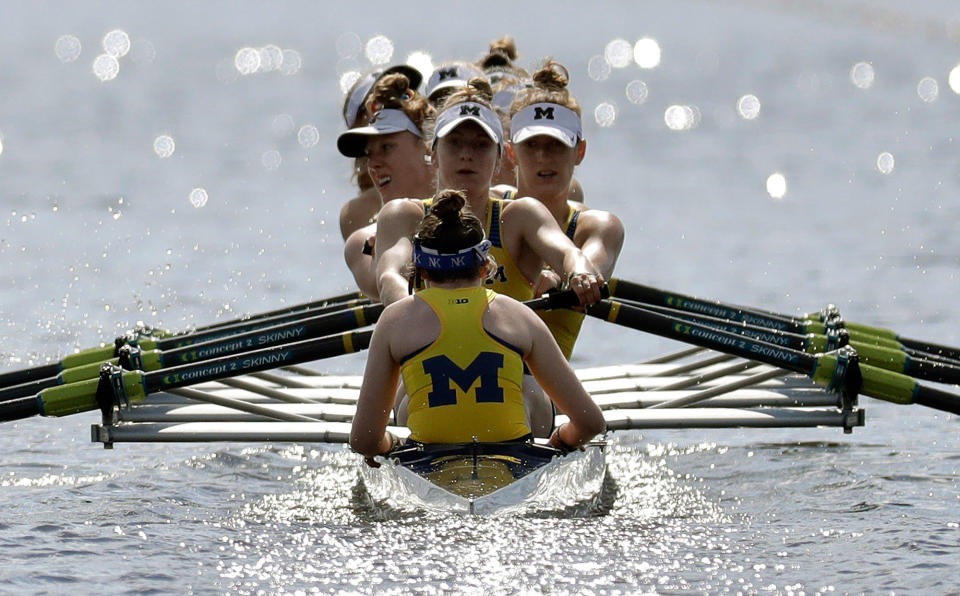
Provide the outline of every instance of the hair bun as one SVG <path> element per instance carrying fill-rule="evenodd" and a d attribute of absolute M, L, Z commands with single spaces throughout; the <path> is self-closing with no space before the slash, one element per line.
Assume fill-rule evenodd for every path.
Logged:
<path fill-rule="evenodd" d="M 461 213 L 466 203 L 466 199 L 465 195 L 462 191 L 447 189 L 439 192 L 436 196 L 430 213 L 434 215 L 444 224 L 455 223 L 459 221 L 461 217 Z"/>
<path fill-rule="evenodd" d="M 549 60 L 532 76 L 535 86 L 551 91 L 562 91 L 569 85 L 569 71 L 561 64 L 553 60 Z"/>

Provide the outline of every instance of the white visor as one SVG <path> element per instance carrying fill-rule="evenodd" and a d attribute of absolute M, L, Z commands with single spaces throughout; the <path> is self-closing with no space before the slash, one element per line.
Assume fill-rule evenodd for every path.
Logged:
<path fill-rule="evenodd" d="M 539 135 L 546 135 L 556 138 L 572 149 L 582 138 L 581 117 L 575 112 L 566 107 L 551 103 L 539 103 L 525 107 L 514 115 L 511 120 L 511 139 L 513 143 L 518 144 L 529 138 Z"/>
<path fill-rule="evenodd" d="M 476 102 L 462 102 L 449 107 L 438 116 L 436 124 L 435 140 L 444 137 L 466 121 L 475 121 L 498 146 L 502 145 L 503 131 L 501 121 L 489 107 Z"/>
<path fill-rule="evenodd" d="M 428 80 L 425 90 L 425 94 L 430 100 L 437 91 L 453 87 L 462 87 L 466 85 L 470 79 L 479 77 L 484 78 L 483 72 L 476 68 L 468 64 L 450 64 L 437 67 L 433 72 Z"/>
<path fill-rule="evenodd" d="M 363 79 L 355 85 L 347 101 L 346 107 L 343 115 L 346 124 L 348 128 L 352 128 L 356 123 L 360 109 L 368 93 L 369 93 L 380 74 L 380 70 L 366 75 Z"/>
<path fill-rule="evenodd" d="M 348 157 L 361 157 L 365 155 L 366 147 L 369 137 L 407 131 L 419 137 L 423 136 L 421 131 L 407 115 L 401 109 L 383 109 L 376 113 L 367 126 L 351 129 L 340 135 L 337 141 L 337 147 L 341 154 Z"/>

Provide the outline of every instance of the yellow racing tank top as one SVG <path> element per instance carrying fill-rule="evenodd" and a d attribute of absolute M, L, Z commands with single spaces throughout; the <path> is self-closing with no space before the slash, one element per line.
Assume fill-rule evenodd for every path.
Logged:
<path fill-rule="evenodd" d="M 501 231 L 502 219 L 502 212 L 508 201 L 491 195 L 484 221 L 484 227 L 486 235 L 492 245 L 489 253 L 497 263 L 497 268 L 489 280 L 485 280 L 485 286 L 499 293 L 507 295 L 519 301 L 525 301 L 533 298 L 533 291 L 531 282 L 525 277 L 508 251 L 503 245 Z M 422 200 L 424 207 L 424 215 L 428 214 L 433 202 L 432 198 Z"/>
<path fill-rule="evenodd" d="M 494 291 L 481 287 L 454 289 L 428 288 L 415 294 L 428 304 L 440 320 L 442 332 L 431 344 L 405 357 L 401 365 L 401 373 L 409 398 L 409 426 L 413 440 L 425 443 L 447 443 L 508 441 L 520 438 L 530 433 L 526 418 L 522 387 L 523 367 L 522 354 L 515 348 L 487 332 L 483 327 L 482 318 L 489 304 L 496 296 Z"/>
<path fill-rule="evenodd" d="M 581 329 L 585 314 L 565 308 L 563 309 L 536 312 L 547 325 L 567 360 L 571 358 L 574 345 Z M 563 229 L 568 237 L 573 242 L 580 211 L 569 205 L 569 211 Z"/>

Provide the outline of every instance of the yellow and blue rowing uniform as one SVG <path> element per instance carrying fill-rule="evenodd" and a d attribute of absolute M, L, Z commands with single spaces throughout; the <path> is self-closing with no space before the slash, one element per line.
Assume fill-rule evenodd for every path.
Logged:
<path fill-rule="evenodd" d="M 435 341 L 403 358 L 400 371 L 409 397 L 409 425 L 412 440 L 424 443 L 494 442 L 516 440 L 529 434 L 523 397 L 523 363 L 521 351 L 486 331 L 483 326 L 483 316 L 496 293 L 482 286 L 457 289 L 428 288 L 415 294 L 430 306 L 441 322 L 441 331 Z"/>
<path fill-rule="evenodd" d="M 585 314 L 568 309 L 557 309 L 546 311 L 538 311 L 538 314 L 547 325 L 567 360 L 571 359 L 573 348 L 581 329 Z M 580 211 L 570 205 L 563 229 L 572 242 L 576 232 Z"/>

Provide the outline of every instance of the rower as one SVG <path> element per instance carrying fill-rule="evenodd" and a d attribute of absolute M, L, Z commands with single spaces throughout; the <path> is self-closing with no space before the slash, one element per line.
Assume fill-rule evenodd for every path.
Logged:
<path fill-rule="evenodd" d="M 580 105 L 568 91 L 569 74 L 566 68 L 554 60 L 549 60 L 533 75 L 533 86 L 519 90 L 511 106 L 511 141 L 507 146 L 507 152 L 518 167 L 518 196 L 535 198 L 545 205 L 564 232 L 598 269 L 606 279 L 610 279 L 624 240 L 624 226 L 614 214 L 598 209 L 587 208 L 583 203 L 570 200 L 569 190 L 574 179 L 574 172 L 585 156 L 586 146 L 582 131 Z M 584 314 L 566 309 L 559 309 L 541 313 L 568 359 L 571 355 L 583 321 Z M 534 293 L 541 293 L 561 284 L 562 280 L 553 270 L 545 269 L 534 283 Z"/>
<path fill-rule="evenodd" d="M 394 396 L 401 375 L 410 394 L 408 426 L 411 440 L 423 443 L 446 443 L 523 441 L 532 437 L 523 401 L 522 382 L 524 361 L 558 409 L 570 418 L 550 436 L 549 444 L 561 450 L 576 449 L 606 429 L 603 415 L 581 384 L 543 322 L 530 309 L 515 300 L 485 288 L 483 281 L 497 267 L 488 256 L 489 245 L 481 221 L 465 208 L 464 194 L 456 191 L 440 192 L 431 210 L 417 227 L 413 248 L 414 274 L 422 279 L 427 289 L 390 304 L 384 311 L 373 334 L 350 437 L 351 448 L 369 458 L 389 452 L 400 443 L 386 428 L 392 412 Z"/>
<path fill-rule="evenodd" d="M 565 235 L 544 205 L 532 197 L 508 201 L 490 196 L 491 181 L 499 165 L 503 140 L 501 123 L 491 107 L 492 90 L 486 79 L 472 79 L 466 86 L 452 93 L 438 114 L 432 146 L 432 164 L 437 168 L 439 189 L 451 188 L 463 191 L 470 210 L 485 222 L 485 231 L 492 244 L 491 252 L 499 265 L 493 277 L 485 282 L 489 288 L 519 300 L 535 297 L 531 280 L 536 280 L 545 263 L 560 274 L 584 305 L 600 301 L 603 277 L 579 248 Z M 407 275 L 412 251 L 412 236 L 432 201 L 400 200 L 388 202 L 378 215 L 377 238 L 375 256 L 379 297 L 384 304 L 395 302 L 410 294 L 410 285 Z M 534 435 L 540 437 L 549 436 L 554 418 L 550 402 L 532 386 L 527 397 L 528 408 L 533 410 Z M 398 423 L 405 423 L 401 408 Z"/>
<path fill-rule="evenodd" d="M 423 127 L 435 116 L 435 110 L 425 97 L 417 93 L 407 76 L 401 73 L 386 74 L 378 79 L 369 94 L 367 111 L 373 115 L 366 126 L 352 128 L 339 136 L 337 142 L 338 149 L 343 156 L 366 159 L 367 169 L 379 199 L 378 209 L 388 202 L 400 198 L 425 198 L 432 195 L 436 187 L 435 170 L 429 162 L 430 149 L 424 138 Z M 354 231 L 345 239 L 344 258 L 353 275 L 359 289 L 372 299 L 378 298 L 372 248 L 375 241 L 376 227 L 375 221 Z"/>

